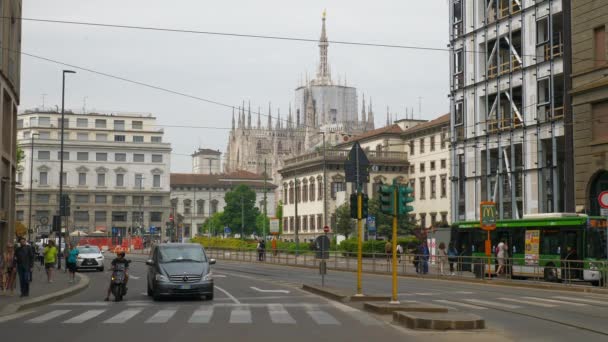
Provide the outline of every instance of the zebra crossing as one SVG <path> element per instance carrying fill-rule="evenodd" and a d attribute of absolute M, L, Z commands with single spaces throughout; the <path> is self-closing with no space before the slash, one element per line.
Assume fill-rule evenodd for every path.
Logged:
<path fill-rule="evenodd" d="M 283 325 L 292 325 L 299 324 L 305 321 L 321 326 L 339 326 L 345 323 L 337 319 L 335 312 L 331 312 L 329 304 L 277 304 L 217 304 L 194 307 L 160 307 L 154 306 L 142 307 L 122 306 L 101 308 L 94 303 L 88 308 L 80 303 L 75 304 L 81 304 L 68 309 L 64 306 L 42 313 L 34 311 L 25 317 L 17 316 L 12 319 L 0 320 L 0 324 L 21 318 L 23 323 L 29 325 L 39 325 L 52 322 L 69 325 L 89 323 L 106 325 L 115 324 L 124 324 L 128 322 L 136 322 L 153 325 L 166 324 L 176 319 L 178 313 L 188 315 L 186 319 L 180 318 L 185 324 L 208 324 L 222 322 L 237 325 L 244 325 L 258 323 L 264 320 L 269 320 L 272 324 Z"/>
<path fill-rule="evenodd" d="M 511 297 L 503 296 L 491 299 L 470 298 L 466 298 L 450 296 L 451 298 L 432 299 L 427 296 L 419 300 L 406 300 L 401 302 L 414 303 L 419 303 L 430 302 L 447 307 L 453 310 L 469 309 L 472 310 L 501 309 L 515 310 L 525 308 L 562 308 L 566 307 L 575 308 L 583 308 L 595 306 L 604 307 L 608 307 L 608 301 L 596 298 L 565 296 L 561 295 L 557 296 L 541 297 L 525 296 Z M 405 296 L 407 298 L 412 298 Z"/>

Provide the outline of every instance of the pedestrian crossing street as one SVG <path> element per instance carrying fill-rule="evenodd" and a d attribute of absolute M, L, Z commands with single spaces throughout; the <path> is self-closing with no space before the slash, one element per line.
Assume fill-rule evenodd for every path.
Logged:
<path fill-rule="evenodd" d="M 28 325 L 39 325 L 47 323 L 59 323 L 68 325 L 89 323 L 106 325 L 123 324 L 130 322 L 154 325 L 172 322 L 179 322 L 192 325 L 196 324 L 225 323 L 237 325 L 243 325 L 259 323 L 264 321 L 279 325 L 312 324 L 319 326 L 340 326 L 354 319 L 365 325 L 377 325 L 381 323 L 371 317 L 351 312 L 326 304 L 287 303 L 283 304 L 219 304 L 196 306 L 174 306 L 170 307 L 149 305 L 139 305 L 135 303 L 128 305 L 113 306 L 102 303 L 93 303 L 88 307 L 82 303 L 74 303 L 73 307 L 68 304 L 63 305 L 49 306 L 52 310 L 45 312 L 32 312 L 28 314 L 18 314 L 11 317 L 0 317 L 0 324 L 13 321 L 18 321 Z"/>

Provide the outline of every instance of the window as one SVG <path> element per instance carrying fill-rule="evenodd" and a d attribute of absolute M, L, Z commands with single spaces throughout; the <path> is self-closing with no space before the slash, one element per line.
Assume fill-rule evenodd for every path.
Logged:
<path fill-rule="evenodd" d="M 100 152 L 96 153 L 96 161 L 107 161 L 107 153 L 103 152 L 105 153 L 98 153 Z"/>
<path fill-rule="evenodd" d="M 76 194 L 75 197 L 75 203 L 88 203 L 89 201 L 89 195 L 83 194 Z"/>
<path fill-rule="evenodd" d="M 39 117 L 38 120 L 38 125 L 42 127 L 50 127 L 51 123 L 50 117 Z"/>
<path fill-rule="evenodd" d="M 89 215 L 88 211 L 74 211 L 74 220 L 77 221 L 84 222 L 88 222 L 89 220 Z"/>
<path fill-rule="evenodd" d="M 114 141 L 117 142 L 122 142 L 126 141 L 125 136 L 126 135 L 114 135 Z"/>
<path fill-rule="evenodd" d="M 67 172 L 63 172 L 62 175 L 62 183 L 65 185 L 67 185 Z"/>
<path fill-rule="evenodd" d="M 427 228 L 426 225 L 426 213 L 421 213 L 419 214 L 420 216 L 420 227 L 423 228 Z"/>
<path fill-rule="evenodd" d="M 133 136 L 133 142 L 138 143 L 143 143 L 144 141 L 144 137 L 142 136 Z"/>
<path fill-rule="evenodd" d="M 323 218 L 322 214 L 318 214 L 317 217 L 317 229 L 320 230 L 323 225 Z"/>
<path fill-rule="evenodd" d="M 606 64 L 606 46 L 605 25 L 594 29 L 594 37 L 593 41 L 594 47 L 594 52 L 595 66 L 601 66 Z"/>
<path fill-rule="evenodd" d="M 441 175 L 441 191 L 440 196 L 441 194 L 441 198 L 443 198 L 447 197 L 447 176 L 445 175 Z"/>
<path fill-rule="evenodd" d="M 462 101 L 455 103 L 455 125 L 461 125 L 464 123 L 463 110 L 463 103 Z"/>
<path fill-rule="evenodd" d="M 64 124 L 64 128 L 69 128 L 69 119 L 64 118 L 63 122 Z M 57 125 L 60 129 L 62 126 L 62 122 L 61 118 L 58 118 L 57 121 Z"/>
<path fill-rule="evenodd" d="M 132 129 L 143 129 L 143 121 L 132 121 Z"/>
<path fill-rule="evenodd" d="M 50 132 L 46 131 L 42 131 L 40 132 L 39 133 L 39 139 L 47 140 L 50 139 Z"/>
<path fill-rule="evenodd" d="M 38 151 L 38 160 L 50 160 L 50 151 Z"/>
<path fill-rule="evenodd" d="M 322 200 L 323 198 L 323 182 L 320 178 L 318 181 L 318 187 L 317 196 L 318 200 Z"/>
<path fill-rule="evenodd" d="M 153 222 L 162 222 L 162 212 L 150 212 L 150 221 Z"/>
<path fill-rule="evenodd" d="M 419 181 L 419 198 L 422 200 L 426 199 L 425 198 L 425 178 L 420 178 Z"/>
<path fill-rule="evenodd" d="M 24 201 L 25 197 L 26 196 L 22 193 L 16 195 L 16 202 L 18 203 L 22 203 Z"/>
<path fill-rule="evenodd" d="M 144 154 L 134 154 L 133 157 L 133 162 L 145 162 L 145 159 Z"/>
<path fill-rule="evenodd" d="M 23 172 L 21 171 L 22 172 L 18 172 L 17 175 L 17 182 L 21 184 L 23 184 Z"/>
<path fill-rule="evenodd" d="M 23 128 L 24 121 L 22 120 L 24 119 L 18 119 L 17 122 L 17 128 L 19 129 Z"/>
<path fill-rule="evenodd" d="M 595 142 L 605 141 L 608 140 L 608 100 L 603 102 L 597 103 L 592 104 L 592 140 Z"/>
<path fill-rule="evenodd" d="M 126 162 L 126 153 L 115 153 L 115 161 L 120 162 Z"/>
<path fill-rule="evenodd" d="M 36 203 L 47 204 L 49 203 L 50 198 L 49 194 L 37 194 L 36 197 Z"/>
<path fill-rule="evenodd" d="M 64 151 L 63 154 L 63 159 L 64 161 L 69 160 L 69 152 Z M 57 153 L 57 159 L 60 160 L 61 160 L 61 153 L 59 150 Z"/>
<path fill-rule="evenodd" d="M 119 211 L 113 211 L 112 214 L 112 221 L 115 222 L 127 222 L 127 212 Z"/>
<path fill-rule="evenodd" d="M 309 200 L 311 201 L 315 201 L 316 199 L 315 192 L 316 188 L 315 187 L 314 180 L 311 180 L 309 187 Z"/>
<path fill-rule="evenodd" d="M 123 120 L 114 120 L 113 125 L 114 123 L 114 130 L 125 130 L 125 121 Z"/>
<path fill-rule="evenodd" d="M 153 154 L 152 157 L 152 162 L 155 163 L 162 163 L 163 159 L 163 156 L 160 154 Z"/>
<path fill-rule="evenodd" d="M 143 186 L 143 175 L 141 174 L 135 174 L 135 187 L 138 188 L 142 188 Z"/>
<path fill-rule="evenodd" d="M 162 137 L 160 136 L 152 136 L 151 138 L 151 142 L 155 143 L 159 143 L 162 142 Z"/>
<path fill-rule="evenodd" d="M 97 174 L 97 186 L 105 186 L 105 175 L 104 173 L 101 173 Z"/>
<path fill-rule="evenodd" d="M 425 164 L 426 163 L 422 162 L 419 167 L 420 169 L 421 174 L 423 172 L 425 172 Z"/>
<path fill-rule="evenodd" d="M 39 185 L 48 185 L 48 173 L 43 171 L 39 173 Z"/>
<path fill-rule="evenodd" d="M 88 119 L 84 118 L 77 118 L 77 127 L 80 128 L 87 128 L 88 126 Z"/>
<path fill-rule="evenodd" d="M 204 217 L 205 211 L 204 207 L 205 205 L 205 201 L 203 200 L 197 200 L 197 211 L 196 211 L 198 215 L 203 215 Z M 157 195 L 159 201 L 162 201 L 162 197 L 158 196 Z"/>
<path fill-rule="evenodd" d="M 433 171 L 435 170 L 435 166 L 436 162 L 435 161 L 431 161 L 430 164 L 430 170 Z"/>
<path fill-rule="evenodd" d="M 331 195 L 332 199 L 335 199 L 336 198 L 336 194 L 337 192 L 346 191 L 346 184 L 343 182 L 332 182 L 331 185 Z"/>
<path fill-rule="evenodd" d="M 63 140 L 65 141 L 70 140 L 70 133 L 68 132 L 69 133 L 64 133 L 63 136 Z"/>
<path fill-rule="evenodd" d="M 421 154 L 425 152 L 425 138 L 421 138 L 420 141 L 420 148 L 419 146 L 420 152 Z"/>
<path fill-rule="evenodd" d="M 132 204 L 135 205 L 143 205 L 144 203 L 144 196 L 132 196 Z"/>
<path fill-rule="evenodd" d="M 437 214 L 435 213 L 430 213 L 431 221 L 431 227 L 435 227 L 436 225 L 436 218 Z"/>
<path fill-rule="evenodd" d="M 218 201 L 216 200 L 212 200 L 211 203 L 211 207 L 210 214 L 212 215 L 216 213 L 218 209 Z"/>
<path fill-rule="evenodd" d="M 447 136 L 447 128 L 443 128 L 441 134 L 441 149 L 445 149 L 446 148 Z"/>
<path fill-rule="evenodd" d="M 445 226 L 448 222 L 447 221 L 447 214 L 446 212 L 442 212 L 441 215 L 441 224 Z"/>
<path fill-rule="evenodd" d="M 112 204 L 117 204 L 122 205 L 126 204 L 126 196 L 124 195 L 114 195 L 112 198 Z"/>
<path fill-rule="evenodd" d="M 124 174 L 116 174 L 116 186 L 119 187 L 124 187 Z"/>
<path fill-rule="evenodd" d="M 108 137 L 108 135 L 104 133 L 97 133 L 96 136 L 96 141 L 107 141 Z"/>
<path fill-rule="evenodd" d="M 435 136 L 431 136 L 430 139 L 430 151 L 435 151 Z"/>
<path fill-rule="evenodd" d="M 95 203 L 98 204 L 106 204 L 107 202 L 107 196 L 105 195 L 95 195 Z"/>
<path fill-rule="evenodd" d="M 104 119 L 96 119 L 95 122 L 95 128 L 100 128 L 102 129 L 107 127 L 106 124 L 106 120 Z"/>
<path fill-rule="evenodd" d="M 82 186 L 86 185 L 86 181 L 87 175 L 86 173 L 79 173 L 78 176 L 78 185 Z"/>
<path fill-rule="evenodd" d="M 455 51 L 454 56 L 454 65 L 453 84 L 455 88 L 460 88 L 464 86 L 464 75 L 463 71 L 464 61 L 464 54 L 462 49 Z"/>
<path fill-rule="evenodd" d="M 150 201 L 150 205 L 162 205 L 163 201 L 163 197 L 161 196 L 150 196 L 149 201 Z M 201 201 L 204 206 L 204 201 L 200 200 L 199 201 L 199 206 Z M 203 211 L 199 209 L 198 211 L 201 212 Z"/>
<path fill-rule="evenodd" d="M 446 165 L 447 163 L 446 159 L 441 159 L 440 163 L 441 169 L 446 169 Z"/>
<path fill-rule="evenodd" d="M 436 197 L 436 178 L 437 177 L 434 176 L 430 177 L 430 197 L 431 199 L 435 199 Z"/>
<path fill-rule="evenodd" d="M 414 174 L 415 172 L 415 164 L 411 164 L 410 167 L 410 174 Z"/>
<path fill-rule="evenodd" d="M 107 212 L 105 211 L 95 211 L 95 222 L 105 222 L 107 219 Z"/>
<path fill-rule="evenodd" d="M 30 139 L 30 131 L 24 131 L 23 134 L 23 139 Z"/>
<path fill-rule="evenodd" d="M 88 133 L 77 133 L 77 140 L 80 141 L 88 141 L 89 135 Z"/>
<path fill-rule="evenodd" d="M 153 187 L 157 187 L 155 188 L 161 187 L 161 180 L 160 175 L 153 175 Z"/>
<path fill-rule="evenodd" d="M 411 156 L 415 155 L 415 151 L 414 142 L 412 139 L 410 142 L 409 140 L 409 146 L 410 156 Z"/>
<path fill-rule="evenodd" d="M 19 221 L 23 221 L 24 219 L 24 211 L 22 210 L 18 210 L 16 213 L 16 220 Z"/>

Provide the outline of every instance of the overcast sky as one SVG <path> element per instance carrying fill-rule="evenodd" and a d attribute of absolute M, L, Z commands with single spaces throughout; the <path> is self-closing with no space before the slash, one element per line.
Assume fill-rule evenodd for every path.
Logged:
<path fill-rule="evenodd" d="M 243 100 L 251 102 L 254 110 L 260 106 L 267 112 L 268 102 L 272 102 L 274 117 L 278 106 L 286 113 L 300 79 L 306 73 L 314 75 L 319 58 L 317 43 L 107 28 L 23 21 L 22 51 L 232 105 L 239 105 Z M 448 0 L 310 0 L 306 1 L 278 0 L 181 0 L 177 1 L 137 0 L 84 1 L 80 0 L 28 0 L 23 2 L 23 17 L 223 32 L 319 39 L 322 11 L 327 8 L 327 32 L 329 40 L 367 42 L 445 48 L 448 41 Z M 406 107 L 414 107 L 418 117 L 418 97 L 422 97 L 422 119 L 430 119 L 448 112 L 449 60 L 446 52 L 329 44 L 329 58 L 334 81 L 346 75 L 348 85 L 358 88 L 359 95 L 372 96 L 377 127 L 385 124 L 387 105 L 402 118 Z M 86 110 L 153 113 L 161 125 L 231 127 L 230 109 L 77 70 L 77 75 L 70 75 L 66 88 L 66 107 L 82 110 L 86 96 Z M 61 105 L 61 65 L 22 56 L 21 110 L 42 106 L 43 93 L 46 106 Z M 199 147 L 226 150 L 228 129 L 177 128 L 165 127 L 165 140 L 172 143 L 172 172 L 191 172 L 191 159 L 188 155 Z"/>

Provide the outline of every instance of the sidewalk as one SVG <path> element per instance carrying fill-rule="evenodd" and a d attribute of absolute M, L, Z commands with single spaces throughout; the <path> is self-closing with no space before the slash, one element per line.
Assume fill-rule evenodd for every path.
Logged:
<path fill-rule="evenodd" d="M 30 296 L 22 298 L 20 296 L 19 278 L 17 277 L 15 290 L 11 296 L 9 292 L 0 291 L 0 313 L 10 304 L 18 304 L 32 299 L 33 298 L 49 295 L 75 286 L 83 279 L 77 275 L 75 279 L 75 283 L 70 284 L 68 281 L 68 273 L 64 273 L 63 267 L 61 271 L 56 269 L 55 268 L 53 276 L 54 280 L 53 283 L 48 283 L 44 267 L 38 263 L 34 266 L 33 273 L 33 280 L 30 286 Z"/>

